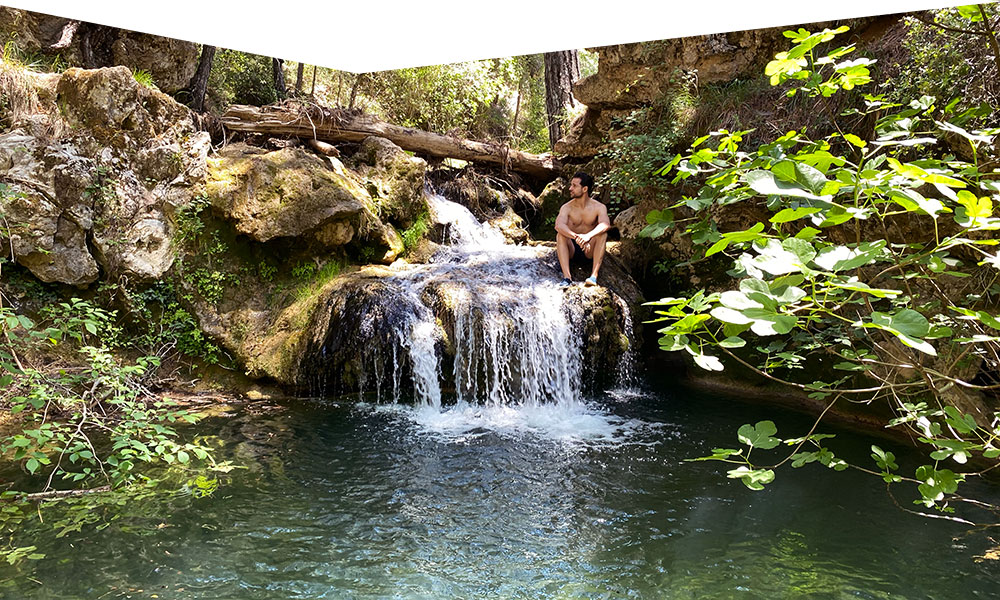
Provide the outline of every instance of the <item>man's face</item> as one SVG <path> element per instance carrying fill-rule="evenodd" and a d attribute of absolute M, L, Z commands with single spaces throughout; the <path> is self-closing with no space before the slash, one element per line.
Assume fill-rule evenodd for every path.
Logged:
<path fill-rule="evenodd" d="M 569 194 L 572 199 L 574 199 L 582 197 L 584 193 L 584 189 L 579 178 L 574 178 L 570 180 L 569 189 Z"/>

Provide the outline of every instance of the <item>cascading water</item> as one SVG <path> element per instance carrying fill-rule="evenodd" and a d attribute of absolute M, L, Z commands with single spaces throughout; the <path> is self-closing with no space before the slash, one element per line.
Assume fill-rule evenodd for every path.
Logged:
<path fill-rule="evenodd" d="M 443 228 L 441 237 L 444 243 L 427 264 L 406 266 L 379 280 L 380 290 L 362 309 L 362 320 L 353 342 L 360 345 L 358 387 L 361 392 L 374 392 L 380 405 L 398 409 L 402 389 L 412 387 L 418 405 L 416 411 L 429 427 L 457 431 L 481 425 L 493 431 L 506 425 L 522 429 L 528 421 L 575 432 L 595 425 L 586 422 L 594 416 L 581 400 L 584 309 L 579 302 L 566 302 L 567 291 L 558 287 L 551 262 L 551 247 L 508 245 L 500 232 L 478 221 L 467 208 L 437 195 L 428 195 L 427 200 L 433 221 Z M 442 397 L 453 382 L 455 404 L 442 409 Z M 630 325 L 627 304 L 616 297 L 614 301 Z M 624 359 L 619 360 L 619 376 L 630 372 Z"/>

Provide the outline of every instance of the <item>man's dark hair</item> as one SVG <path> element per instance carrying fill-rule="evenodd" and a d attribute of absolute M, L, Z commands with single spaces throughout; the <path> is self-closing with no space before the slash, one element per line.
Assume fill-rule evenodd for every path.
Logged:
<path fill-rule="evenodd" d="M 585 172 L 579 171 L 574 174 L 573 177 L 579 179 L 582 187 L 586 187 L 589 196 L 593 190 L 594 180 L 592 176 Z"/>

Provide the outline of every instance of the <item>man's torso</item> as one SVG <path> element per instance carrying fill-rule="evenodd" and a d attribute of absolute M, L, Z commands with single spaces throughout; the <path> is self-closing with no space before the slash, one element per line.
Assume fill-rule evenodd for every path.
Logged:
<path fill-rule="evenodd" d="M 571 201 L 568 205 L 567 216 L 567 225 L 572 232 L 579 233 L 586 233 L 594 229 L 597 225 L 599 218 L 599 211 L 600 203 L 590 198 L 585 205 L 580 206 L 575 202 Z"/>

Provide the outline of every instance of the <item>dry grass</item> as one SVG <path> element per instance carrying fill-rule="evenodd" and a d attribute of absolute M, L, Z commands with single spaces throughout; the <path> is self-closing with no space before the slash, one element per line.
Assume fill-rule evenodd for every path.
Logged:
<path fill-rule="evenodd" d="M 6 127 L 11 127 L 25 116 L 39 111 L 39 99 L 26 73 L 28 69 L 15 58 L 13 49 L 9 43 L 4 47 L 2 57 L 0 57 L 0 121 Z"/>

